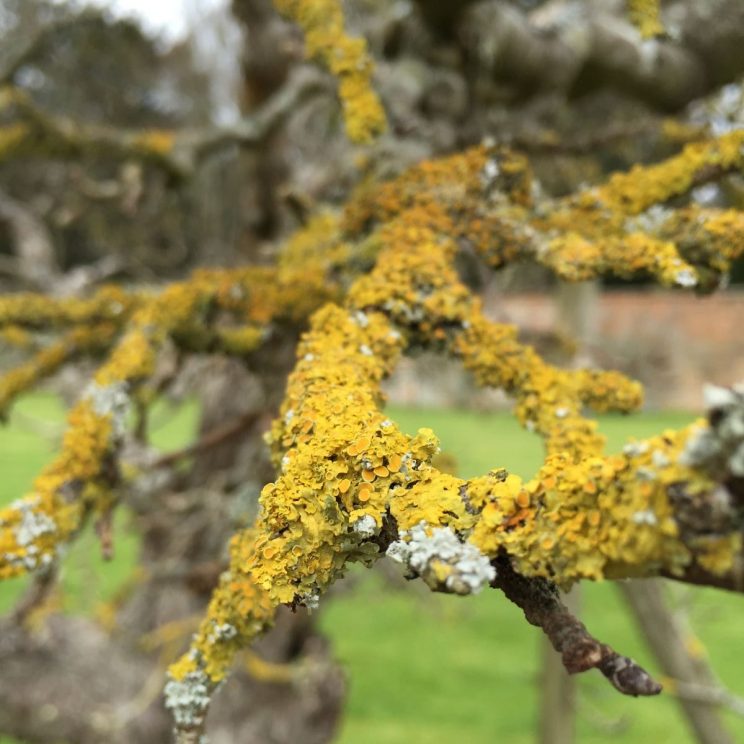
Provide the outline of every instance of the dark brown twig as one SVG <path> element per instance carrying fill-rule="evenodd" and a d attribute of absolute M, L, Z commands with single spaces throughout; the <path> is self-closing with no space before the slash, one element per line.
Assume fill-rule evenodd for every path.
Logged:
<path fill-rule="evenodd" d="M 644 669 L 631 659 L 620 655 L 609 646 L 596 640 L 562 602 L 554 584 L 542 578 L 526 578 L 517 573 L 512 567 L 508 558 L 504 555 L 494 562 L 497 574 L 491 585 L 500 590 L 523 611 L 528 622 L 542 629 L 555 649 L 560 653 L 566 670 L 571 674 L 579 673 L 595 668 L 599 669 L 617 690 L 626 695 L 643 696 L 658 694 L 662 688 Z"/>
<path fill-rule="evenodd" d="M 195 442 L 181 449 L 166 454 L 155 460 L 146 467 L 149 470 L 170 466 L 181 460 L 185 459 L 205 450 L 218 446 L 228 439 L 250 428 L 258 419 L 261 414 L 254 412 L 249 412 L 223 425 L 213 428 Z"/>
<path fill-rule="evenodd" d="M 95 524 L 95 531 L 100 543 L 101 549 L 101 553 L 103 560 L 107 561 L 112 560 L 114 553 L 113 526 L 113 509 L 109 509 L 100 516 Z"/>
<path fill-rule="evenodd" d="M 12 621 L 17 625 L 23 625 L 35 609 L 41 606 L 46 600 L 55 585 L 58 573 L 56 564 L 52 564 L 46 568 L 37 572 L 30 586 L 15 607 L 12 613 Z"/>

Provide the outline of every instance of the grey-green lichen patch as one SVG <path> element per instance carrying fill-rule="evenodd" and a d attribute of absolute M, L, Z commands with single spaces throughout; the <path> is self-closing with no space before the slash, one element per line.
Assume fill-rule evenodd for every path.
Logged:
<path fill-rule="evenodd" d="M 180 728 L 196 727 L 202 725 L 210 699 L 210 693 L 213 687 L 210 683 L 208 677 L 203 671 L 198 670 L 186 674 L 183 679 L 178 681 L 171 679 L 166 683 L 164 690 L 166 708 L 171 711 L 176 726 Z"/>
<path fill-rule="evenodd" d="M 699 430 L 689 441 L 682 455 L 682 463 L 695 467 L 702 467 L 716 477 L 724 478 L 730 475 L 737 477 L 744 477 L 744 383 L 730 388 L 708 385 L 704 389 L 705 404 L 708 409 L 710 425 Z"/>
<path fill-rule="evenodd" d="M 495 579 L 496 573 L 488 558 L 470 543 L 462 542 L 450 527 L 429 527 L 424 521 L 407 531 L 403 530 L 400 534 L 401 539 L 392 543 L 388 548 L 387 555 L 392 559 L 405 565 L 415 574 L 421 577 L 429 586 L 462 595 L 477 593 Z"/>
<path fill-rule="evenodd" d="M 84 397 L 89 400 L 95 413 L 102 417 L 110 417 L 112 431 L 115 437 L 120 438 L 125 434 L 127 417 L 131 406 L 131 400 L 127 391 L 129 386 L 124 382 L 118 382 L 107 385 L 100 385 L 94 381 L 85 388 Z"/>

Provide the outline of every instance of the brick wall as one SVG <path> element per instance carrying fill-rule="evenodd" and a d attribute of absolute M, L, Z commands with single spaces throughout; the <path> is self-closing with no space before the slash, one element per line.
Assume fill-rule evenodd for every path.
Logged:
<path fill-rule="evenodd" d="M 596 315 L 594 340 L 588 344 L 587 355 L 598 366 L 622 370 L 645 384 L 648 407 L 701 410 L 701 387 L 705 381 L 728 385 L 744 380 L 744 291 L 728 291 L 701 298 L 686 293 L 652 290 L 648 291 L 610 291 L 600 294 L 593 311 Z M 482 408 L 503 405 L 503 398 L 497 394 L 477 392 L 456 363 L 428 355 L 405 362 L 387 387 L 391 400 L 414 405 L 472 405 Z M 524 294 L 489 299 L 486 305 L 488 314 L 497 321 L 516 324 L 527 337 L 557 330 L 557 306 L 551 294 Z"/>
<path fill-rule="evenodd" d="M 587 351 L 600 366 L 617 368 L 639 379 L 646 385 L 648 404 L 653 407 L 665 407 L 699 409 L 701 403 L 700 390 L 705 381 L 728 385 L 744 380 L 744 291 L 728 291 L 701 298 L 687 293 L 653 290 L 645 292 L 614 291 L 601 294 L 596 303 L 596 333 Z M 501 300 L 492 312 L 501 319 L 514 323 L 527 332 L 546 332 L 556 328 L 557 320 L 556 305 L 551 296 L 534 294 L 509 297 Z"/>

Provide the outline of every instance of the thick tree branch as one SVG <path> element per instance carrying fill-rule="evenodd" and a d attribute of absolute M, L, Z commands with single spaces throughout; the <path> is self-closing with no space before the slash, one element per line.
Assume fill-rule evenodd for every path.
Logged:
<path fill-rule="evenodd" d="M 712 3 L 677 3 L 667 13 L 670 37 L 644 40 L 623 14 L 611 14 L 597 4 L 568 2 L 551 4 L 528 15 L 500 0 L 486 0 L 469 6 L 464 13 L 459 27 L 461 45 L 472 61 L 478 75 L 489 75 L 518 91 L 558 91 L 572 96 L 598 86 L 611 86 L 663 110 L 675 110 L 723 83 L 735 79 L 744 69 L 744 54 L 741 35 L 744 28 L 744 9 L 738 0 L 717 0 Z"/>

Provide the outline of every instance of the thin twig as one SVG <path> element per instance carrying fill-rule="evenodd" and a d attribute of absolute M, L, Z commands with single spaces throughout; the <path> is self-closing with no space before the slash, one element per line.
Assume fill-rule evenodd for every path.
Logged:
<path fill-rule="evenodd" d="M 152 470 L 171 466 L 179 461 L 193 456 L 203 451 L 217 446 L 249 428 L 256 422 L 260 415 L 254 411 L 238 417 L 223 425 L 210 430 L 195 442 L 181 449 L 165 454 L 147 465 L 145 469 Z"/>
<path fill-rule="evenodd" d="M 517 573 L 512 567 L 508 557 L 502 556 L 494 562 L 498 574 L 491 585 L 500 590 L 523 611 L 528 622 L 542 629 L 555 649 L 561 654 L 564 667 L 571 674 L 598 668 L 617 690 L 626 695 L 643 696 L 658 694 L 662 688 L 646 671 L 630 658 L 620 655 L 609 646 L 596 640 L 562 602 L 554 584 L 542 578 L 527 578 Z"/>
<path fill-rule="evenodd" d="M 35 574 L 33 581 L 12 612 L 12 621 L 18 625 L 23 625 L 35 609 L 39 607 L 45 602 L 56 583 L 58 572 L 56 564 L 52 564 L 46 568 L 41 570 Z"/>

